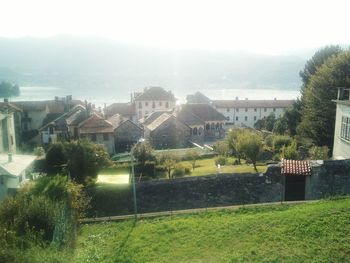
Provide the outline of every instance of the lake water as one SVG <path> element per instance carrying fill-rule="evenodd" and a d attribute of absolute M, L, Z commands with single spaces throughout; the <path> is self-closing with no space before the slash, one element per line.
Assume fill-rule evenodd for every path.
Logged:
<path fill-rule="evenodd" d="M 62 97 L 68 95 L 73 95 L 73 99 L 87 100 L 88 101 L 102 107 L 105 103 L 108 105 L 117 102 L 126 102 L 130 100 L 130 93 L 134 91 L 123 91 L 119 92 L 113 91 L 103 91 L 88 89 L 85 91 L 80 91 L 78 92 L 74 89 L 68 89 L 53 87 L 47 87 L 44 86 L 40 87 L 21 87 L 21 95 L 11 100 L 50 100 L 57 96 Z M 241 100 L 247 98 L 251 100 L 259 99 L 264 100 L 271 100 L 275 98 L 279 100 L 286 99 L 295 99 L 300 96 L 300 90 L 261 89 L 240 89 L 202 89 L 201 92 L 212 99 L 223 99 L 227 100 L 234 99 L 237 97 Z M 179 103 L 184 103 L 187 95 L 194 92 L 189 91 L 188 94 L 178 94 L 175 89 L 174 93 Z"/>

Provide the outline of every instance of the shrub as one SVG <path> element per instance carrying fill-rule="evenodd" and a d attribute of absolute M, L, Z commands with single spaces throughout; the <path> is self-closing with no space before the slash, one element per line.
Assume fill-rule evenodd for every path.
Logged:
<path fill-rule="evenodd" d="M 329 152 L 329 148 L 326 146 L 318 147 L 320 146 L 313 146 L 309 151 L 309 153 L 310 159 L 317 160 L 326 160 L 330 157 L 328 157 Z"/>
<path fill-rule="evenodd" d="M 291 144 L 288 146 L 282 146 L 281 153 L 281 157 L 286 159 L 297 160 L 299 159 L 299 154 L 297 150 L 297 144 L 295 140 L 293 140 Z"/>
<path fill-rule="evenodd" d="M 227 158 L 224 156 L 219 156 L 215 158 L 215 162 L 216 166 L 219 165 L 225 165 L 227 162 Z"/>
<path fill-rule="evenodd" d="M 174 167 L 172 176 L 175 177 L 183 177 L 185 174 L 185 167 L 180 163 L 176 163 Z"/>
<path fill-rule="evenodd" d="M 33 152 L 35 153 L 33 154 L 39 157 L 44 156 L 45 154 L 45 149 L 44 151 L 43 147 L 35 147 Z"/>
<path fill-rule="evenodd" d="M 266 147 L 267 146 L 271 148 L 272 146 L 273 148 L 273 142 L 274 136 L 271 134 L 267 135 L 264 139 Z"/>
<path fill-rule="evenodd" d="M 62 165 L 66 164 L 67 160 L 63 143 L 59 142 L 53 144 L 51 144 L 46 154 L 46 160 L 47 170 L 48 174 L 56 174 L 61 172 L 62 170 Z"/>
<path fill-rule="evenodd" d="M 292 138 L 288 136 L 284 136 L 280 135 L 279 136 L 275 136 L 273 140 L 273 146 L 274 150 L 275 150 L 279 151 L 283 146 L 287 147 L 287 146 L 291 145 L 292 141 Z"/>
<path fill-rule="evenodd" d="M 197 151 L 192 149 L 193 150 L 188 150 L 185 155 L 184 159 L 190 161 L 192 166 L 193 171 L 195 169 L 195 165 L 197 160 L 200 156 L 198 152 Z"/>

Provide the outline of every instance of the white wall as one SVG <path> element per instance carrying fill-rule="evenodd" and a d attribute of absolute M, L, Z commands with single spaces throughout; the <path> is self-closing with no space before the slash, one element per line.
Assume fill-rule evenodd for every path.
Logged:
<path fill-rule="evenodd" d="M 138 120 L 146 116 L 147 115 L 149 116 L 152 112 L 159 111 L 163 111 L 172 110 L 175 106 L 175 102 L 171 101 L 161 100 L 163 101 L 155 100 L 151 100 L 147 101 L 135 101 L 135 105 L 137 120 Z M 169 107 L 167 109 L 166 105 L 167 101 L 169 103 Z M 155 108 L 152 107 L 154 101 L 155 105 Z M 142 108 L 139 107 L 139 106 L 141 102 Z M 147 107 L 146 105 L 147 103 Z"/>
<path fill-rule="evenodd" d="M 333 158 L 336 159 L 346 159 L 350 158 L 350 141 L 345 140 L 340 137 L 341 133 L 341 128 L 342 116 L 345 116 L 350 117 L 350 102 L 349 105 L 345 105 L 338 102 L 337 104 L 336 117 L 335 130 L 334 139 L 333 154 Z"/>
<path fill-rule="evenodd" d="M 114 134 L 112 133 L 108 133 L 108 140 L 104 140 L 104 137 L 102 133 L 100 134 L 96 134 L 96 139 L 94 142 L 92 139 L 92 134 L 86 134 L 85 137 L 89 139 L 93 143 L 106 145 L 105 146 L 109 154 L 114 154 L 115 152 L 115 147 Z"/>
<path fill-rule="evenodd" d="M 237 125 L 241 125 L 242 124 L 246 126 L 253 127 L 256 121 L 268 116 L 272 113 L 274 113 L 276 118 L 280 117 L 282 114 L 285 108 L 238 108 L 238 112 L 235 108 L 215 108 L 227 118 L 226 123 L 233 123 Z M 247 121 L 246 119 L 247 116 Z"/>

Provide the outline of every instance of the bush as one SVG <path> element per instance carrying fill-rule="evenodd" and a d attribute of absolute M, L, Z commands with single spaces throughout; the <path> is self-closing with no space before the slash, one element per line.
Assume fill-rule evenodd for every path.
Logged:
<path fill-rule="evenodd" d="M 45 155 L 45 151 L 43 147 L 35 147 L 33 152 L 35 153 L 33 154 L 39 157 L 43 156 Z"/>
<path fill-rule="evenodd" d="M 226 165 L 227 161 L 227 158 L 224 156 L 217 156 L 219 157 L 215 158 L 215 162 L 216 166 L 219 165 Z"/>
<path fill-rule="evenodd" d="M 286 146 L 282 146 L 281 153 L 281 157 L 286 159 L 297 160 L 299 159 L 299 154 L 297 150 L 297 144 L 295 140 L 293 140 L 291 144 L 292 145 Z"/>
<path fill-rule="evenodd" d="M 184 165 L 180 164 L 182 163 L 176 163 L 174 167 L 172 176 L 175 177 L 183 177 L 185 174 L 186 173 Z"/>
<path fill-rule="evenodd" d="M 309 153 L 310 159 L 315 160 L 326 160 L 330 157 L 328 155 L 329 153 L 329 148 L 326 146 L 319 147 L 317 146 L 313 146 L 309 151 Z"/>
<path fill-rule="evenodd" d="M 293 141 L 291 137 L 290 136 L 286 136 L 278 135 L 280 136 L 275 136 L 273 140 L 273 147 L 275 151 L 279 151 L 283 146 L 287 147 L 287 146 L 291 145 L 292 141 Z"/>
<path fill-rule="evenodd" d="M 46 158 L 47 172 L 49 174 L 56 174 L 61 172 L 62 170 L 62 165 L 66 164 L 67 160 L 63 143 L 59 142 L 56 142 L 58 143 L 51 144 L 46 154 Z"/>

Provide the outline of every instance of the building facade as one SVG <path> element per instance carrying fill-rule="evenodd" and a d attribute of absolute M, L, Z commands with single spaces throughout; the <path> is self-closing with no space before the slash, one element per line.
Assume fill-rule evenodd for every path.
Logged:
<path fill-rule="evenodd" d="M 270 100 L 213 100 L 212 105 L 215 109 L 225 116 L 225 123 L 228 124 L 243 126 L 248 127 L 254 127 L 254 124 L 259 120 L 272 114 L 277 118 L 281 116 L 286 108 L 291 108 L 295 100 L 276 100 L 278 99 Z"/>
<path fill-rule="evenodd" d="M 340 88 L 338 90 L 338 95 L 337 100 L 333 100 L 336 104 L 336 113 L 335 132 L 334 136 L 333 157 L 335 159 L 350 159 L 350 89 Z"/>

